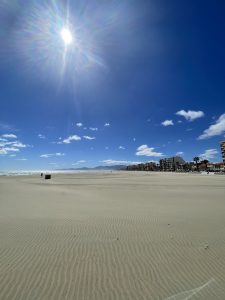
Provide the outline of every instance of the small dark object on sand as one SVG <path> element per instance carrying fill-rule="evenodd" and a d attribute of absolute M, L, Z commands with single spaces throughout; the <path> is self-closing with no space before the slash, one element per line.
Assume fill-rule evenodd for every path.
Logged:
<path fill-rule="evenodd" d="M 206 251 L 209 247 L 209 245 L 205 245 L 204 248 Z"/>
<path fill-rule="evenodd" d="M 117 237 L 117 242 L 119 239 L 119 237 Z"/>
<path fill-rule="evenodd" d="M 45 179 L 51 179 L 51 175 L 50 174 L 46 174 L 45 177 Z"/>
<path fill-rule="evenodd" d="M 43 177 L 43 173 L 41 173 L 41 177 Z"/>
<path fill-rule="evenodd" d="M 169 226 L 172 224 L 168 223 L 168 227 Z"/>

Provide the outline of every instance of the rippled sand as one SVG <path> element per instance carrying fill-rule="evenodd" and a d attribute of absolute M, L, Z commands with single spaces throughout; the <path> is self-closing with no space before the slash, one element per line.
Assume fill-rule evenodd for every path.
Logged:
<path fill-rule="evenodd" d="M 14 299 L 18 300 L 49 299 L 94 299 L 98 300 L 115 299 L 225 299 L 225 176 L 219 176 L 155 173 L 109 172 L 107 173 L 88 173 L 69 175 L 54 175 L 52 180 L 45 181 L 37 176 L 23 177 L 0 177 L 0 300 Z"/>

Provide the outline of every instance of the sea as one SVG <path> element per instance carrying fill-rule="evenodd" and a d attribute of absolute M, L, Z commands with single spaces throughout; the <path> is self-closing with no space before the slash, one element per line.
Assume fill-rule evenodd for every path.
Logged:
<path fill-rule="evenodd" d="M 22 170 L 17 171 L 0 171 L 0 176 L 28 176 L 42 174 L 40 173 L 47 174 L 72 174 L 79 173 L 94 172 L 91 170 L 28 170 L 30 171 L 24 170 Z"/>

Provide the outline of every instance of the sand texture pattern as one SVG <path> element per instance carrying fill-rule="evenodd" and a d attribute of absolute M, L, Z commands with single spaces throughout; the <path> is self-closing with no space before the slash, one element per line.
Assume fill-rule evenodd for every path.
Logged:
<path fill-rule="evenodd" d="M 202 175 L 132 172 L 79 173 L 71 175 L 53 175 L 53 179 L 46 181 L 36 176 L 0 177 L 0 300 L 61 300 L 66 299 L 93 300 L 153 299 L 166 300 L 195 299 L 225 299 L 225 177 L 216 175 L 212 176 Z"/>

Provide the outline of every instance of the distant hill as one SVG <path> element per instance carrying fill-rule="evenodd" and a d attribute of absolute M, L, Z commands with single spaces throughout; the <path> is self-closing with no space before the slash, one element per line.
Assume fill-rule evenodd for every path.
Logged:
<path fill-rule="evenodd" d="M 110 166 L 98 166 L 91 168 L 85 167 L 77 168 L 73 168 L 59 169 L 56 170 L 66 170 L 70 171 L 75 170 L 79 170 L 83 171 L 90 170 L 121 170 L 126 168 L 126 165 L 114 165 Z"/>

